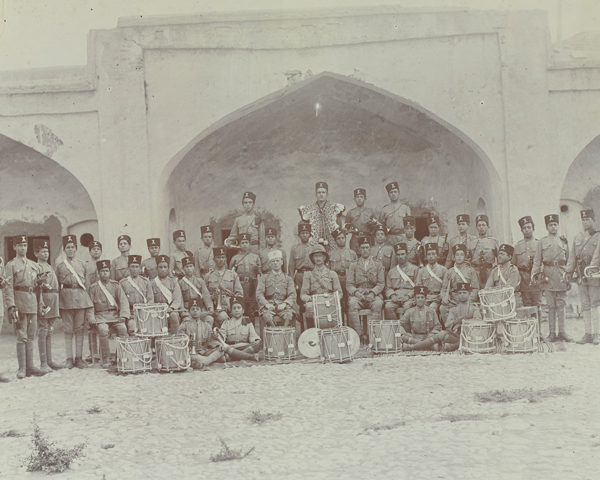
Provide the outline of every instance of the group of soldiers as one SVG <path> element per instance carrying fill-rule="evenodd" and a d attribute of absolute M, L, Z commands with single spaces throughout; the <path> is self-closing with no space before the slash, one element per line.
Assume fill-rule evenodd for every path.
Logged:
<path fill-rule="evenodd" d="M 245 213 L 236 219 L 224 246 L 214 246 L 212 226 L 201 226 L 202 245 L 194 254 L 186 249 L 186 231 L 173 231 L 173 251 L 168 255 L 161 254 L 160 238 L 147 238 L 148 259 L 131 253 L 131 237 L 121 234 L 116 241 L 121 255 L 113 260 L 102 259 L 102 244 L 94 240 L 88 245 L 91 261 L 77 260 L 77 236 L 63 236 L 64 259 L 53 269 L 49 264 L 49 241 L 34 239 L 35 262 L 27 258 L 28 238 L 23 234 L 12 239 L 16 257 L 6 264 L 0 283 L 9 322 L 13 324 L 17 342 L 18 378 L 42 375 L 59 368 L 87 368 L 83 355 L 83 342 L 88 329 L 93 327 L 98 334 L 104 367 L 110 368 L 109 333 L 113 330 L 119 337 L 135 336 L 134 304 L 167 304 L 169 334 L 186 333 L 196 339 L 193 367 L 204 368 L 212 362 L 242 359 L 257 360 L 262 343 L 250 320 L 259 317 L 266 326 L 293 326 L 304 318 L 304 326 L 325 328 L 334 325 L 314 324 L 313 296 L 339 293 L 345 322 L 362 336 L 364 328 L 358 311 L 368 309 L 372 319 L 401 320 L 403 349 L 457 349 L 462 321 L 482 319 L 478 303 L 478 290 L 509 286 L 520 292 L 522 305 L 540 308 L 543 294 L 548 305 L 549 335 L 545 341 L 572 341 L 565 329 L 566 293 L 572 281 L 578 282 L 586 335 L 578 343 L 600 344 L 600 280 L 592 274 L 600 271 L 600 247 L 593 209 L 580 211 L 584 231 L 576 236 L 570 249 L 566 239 L 558 235 L 559 219 L 555 214 L 545 216 L 546 237 L 534 239 L 535 224 L 529 215 L 518 220 L 524 238 L 513 246 L 500 243 L 488 234 L 489 220 L 485 214 L 475 216 L 476 235 L 470 235 L 471 219 L 467 213 L 456 216 L 458 236 L 441 236 L 439 219 L 427 216 L 429 234 L 420 241 L 415 238 L 416 222 L 408 206 L 401 203 L 397 181 L 386 185 L 390 200 L 378 217 L 365 206 L 366 189 L 354 190 L 355 206 L 342 221 L 339 209 L 329 209 L 337 215 L 333 229 L 321 224 L 317 239 L 313 234 L 313 224 L 304 220 L 297 224 L 299 241 L 287 255 L 278 245 L 279 231 L 264 224 L 254 210 L 256 195 L 245 191 L 242 200 Z M 65 342 L 66 366 L 55 362 L 52 355 L 52 332 L 58 318 L 62 319 Z M 315 212 L 327 211 L 327 183 L 316 184 L 317 201 Z M 40 368 L 34 366 L 33 347 L 37 332 Z M 216 337 L 214 327 L 225 333 L 224 340 Z M 228 265 L 227 257 L 232 248 L 236 250 Z"/>

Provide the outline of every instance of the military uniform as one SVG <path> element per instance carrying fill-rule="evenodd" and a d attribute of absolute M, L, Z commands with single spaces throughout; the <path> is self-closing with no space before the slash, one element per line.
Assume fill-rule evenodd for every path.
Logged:
<path fill-rule="evenodd" d="M 404 204 L 399 200 L 397 202 L 388 204 L 383 207 L 380 213 L 379 221 L 386 229 L 388 233 L 388 243 L 394 245 L 401 242 L 401 236 L 403 232 L 404 224 L 403 219 L 407 216 L 411 216 L 411 211 L 409 206 Z M 399 186 L 397 182 L 392 182 L 385 186 L 388 193 L 393 189 L 399 190 Z"/>
<path fill-rule="evenodd" d="M 436 313 L 434 309 L 426 305 L 422 307 L 415 306 L 407 310 L 402 317 L 401 322 L 401 326 L 404 331 L 401 336 L 403 343 L 409 344 L 417 344 L 426 339 L 434 336 L 441 331 L 441 326 Z"/>
<path fill-rule="evenodd" d="M 197 298 L 199 307 L 205 312 L 209 311 L 212 312 L 214 308 L 211 296 L 204 280 L 194 275 L 190 276 L 185 275 L 179 282 L 182 295 L 184 308 L 189 309 L 193 300 Z M 214 324 L 214 318 L 211 316 L 206 316 L 205 321 L 210 324 Z M 185 268 L 186 262 L 193 263 L 193 258 L 187 258 L 183 260 Z"/>
<path fill-rule="evenodd" d="M 448 243 L 448 255 L 446 259 L 445 266 L 449 270 L 454 264 L 454 250 L 453 250 L 455 246 L 461 244 L 466 246 L 468 253 L 475 249 L 475 245 L 478 238 L 474 236 L 467 233 L 460 234 L 456 236 L 451 238 Z M 466 214 L 461 214 L 456 217 L 457 221 L 457 224 L 464 222 L 470 224 L 470 216 Z M 466 258 L 466 261 L 470 261 L 470 258 Z"/>
<path fill-rule="evenodd" d="M 202 317 L 195 319 L 191 317 L 187 317 L 178 328 L 178 333 L 186 335 L 190 338 L 189 346 L 191 355 L 191 366 L 195 369 L 200 369 L 220 360 L 224 355 L 221 345 L 218 342 L 212 335 L 212 328 L 210 324 L 202 320 Z"/>
<path fill-rule="evenodd" d="M 499 242 L 493 237 L 487 234 L 483 236 L 477 236 L 473 242 L 474 246 L 473 249 L 468 251 L 468 256 L 471 260 L 472 265 L 475 269 L 478 275 L 480 285 L 485 285 L 488 277 L 495 264 L 499 246 Z M 480 221 L 485 221 L 489 226 L 489 218 L 485 215 L 477 215 L 476 220 L 476 224 Z"/>
<path fill-rule="evenodd" d="M 225 268 L 219 269 L 218 267 L 208 272 L 204 279 L 212 298 L 216 313 L 216 319 L 219 325 L 228 318 L 228 314 L 231 310 L 231 304 L 233 297 L 243 301 L 244 293 L 238 274 Z M 214 252 L 214 257 L 225 255 L 225 249 L 221 247 L 215 247 Z"/>
<path fill-rule="evenodd" d="M 127 329 L 131 336 L 133 335 L 137 328 L 134 314 L 134 305 L 139 304 L 154 304 L 154 295 L 150 281 L 146 278 L 139 275 L 135 277 L 131 275 L 121 280 L 119 283 L 124 293 L 128 300 L 131 315 L 127 323 Z M 129 255 L 129 265 L 135 264 L 141 266 L 141 256 L 137 255 Z"/>
<path fill-rule="evenodd" d="M 467 283 L 470 287 L 469 301 L 474 302 L 478 302 L 478 291 L 480 287 L 478 277 L 474 269 L 464 261 L 462 264 L 454 263 L 454 267 L 448 269 L 444 277 L 441 291 L 442 295 L 442 304 L 440 307 L 440 313 L 442 324 L 445 326 L 450 311 L 452 307 L 458 304 L 457 291 L 459 283 Z M 465 249 L 464 244 L 459 244 L 463 246 L 457 246 L 453 247 L 454 252 L 458 249 Z"/>
<path fill-rule="evenodd" d="M 261 261 L 258 255 L 248 251 L 247 253 L 239 252 L 231 260 L 229 269 L 237 273 L 244 293 L 243 300 L 243 305 L 245 314 L 252 318 L 256 315 L 257 308 L 256 297 L 257 276 L 261 273 Z M 238 241 L 249 239 L 249 234 L 241 234 Z"/>
<path fill-rule="evenodd" d="M 376 244 L 371 247 L 371 257 L 383 264 L 384 269 L 384 273 L 387 277 L 389 270 L 397 265 L 397 261 L 395 252 L 393 246 L 386 243 Z M 380 227 L 376 231 L 380 230 L 384 227 Z"/>
<path fill-rule="evenodd" d="M 376 223 L 375 214 L 374 210 L 363 205 L 362 207 L 355 207 L 348 211 L 345 218 L 346 226 L 351 225 L 355 231 L 353 233 L 350 243 L 350 248 L 358 255 L 360 254 L 359 250 L 358 241 L 360 235 L 371 236 Z M 364 195 L 366 198 L 366 189 L 354 189 L 354 196 L 359 195 Z"/>
<path fill-rule="evenodd" d="M 143 261 L 141 265 L 142 269 L 142 275 L 152 280 L 158 275 L 157 263 L 156 262 L 156 257 L 151 255 L 151 256 Z M 160 238 L 150 238 L 146 240 L 148 248 L 156 247 L 160 248 L 161 243 Z"/>
<path fill-rule="evenodd" d="M 169 274 L 174 276 L 178 279 L 183 278 L 184 274 L 182 267 L 182 262 L 183 258 L 189 257 L 193 257 L 192 253 L 186 250 L 181 250 L 177 247 L 176 250 L 172 252 L 170 256 L 169 267 Z M 178 230 L 173 233 L 173 239 L 174 243 L 178 238 L 186 238 L 185 232 L 182 230 Z"/>
<path fill-rule="evenodd" d="M 494 287 L 502 287 L 508 285 L 516 289 L 519 287 L 521 277 L 518 269 L 510 261 L 502 265 L 499 264 L 493 269 L 487 280 L 485 287 L 487 289 Z M 499 251 L 505 251 L 512 256 L 513 249 L 512 246 L 504 244 L 500 246 Z"/>
<path fill-rule="evenodd" d="M 301 290 L 300 297 L 305 304 L 307 323 L 319 328 L 325 328 L 322 326 L 314 325 L 314 308 L 312 296 L 319 294 L 332 294 L 338 291 L 339 299 L 343 299 L 343 292 L 337 274 L 324 265 L 320 267 L 316 267 L 311 271 L 307 272 L 304 276 Z M 311 252 L 311 259 L 313 258 L 313 254 L 319 252 L 316 249 Z M 339 312 L 339 320 L 342 320 L 341 312 Z M 337 325 L 326 325 L 326 327 L 331 327 Z M 322 252 L 325 253 L 324 247 Z"/>
<path fill-rule="evenodd" d="M 100 280 L 99 279 L 96 266 L 96 262 L 100 258 L 92 258 L 86 262 L 86 279 L 85 283 L 88 288 L 93 284 Z M 102 252 L 102 246 L 100 242 L 96 241 L 92 241 L 89 246 L 90 253 L 94 247 L 98 247 Z"/>
<path fill-rule="evenodd" d="M 224 321 L 220 329 L 228 346 L 225 351 L 232 359 L 250 359 L 250 357 L 260 352 L 262 345 L 261 338 L 256 332 L 253 324 L 244 320 L 248 317 L 237 318 L 233 317 Z"/>
<path fill-rule="evenodd" d="M 265 247 L 265 225 L 261 218 L 253 212 L 249 214 L 245 213 L 235 219 L 230 232 L 230 238 L 235 239 L 244 232 L 250 235 L 250 251 L 256 255 L 260 249 Z M 252 199 L 254 203 L 257 197 L 253 192 L 244 192 L 242 202 L 247 198 Z"/>
<path fill-rule="evenodd" d="M 122 254 L 111 262 L 111 279 L 119 282 L 130 274 L 128 267 L 129 265 L 128 261 L 129 251 L 125 252 L 122 252 Z M 117 240 L 117 245 L 120 245 L 121 241 L 126 240 L 131 247 L 131 240 L 130 236 L 126 235 L 120 235 Z"/>
<path fill-rule="evenodd" d="M 419 269 L 417 266 L 407 261 L 404 265 L 398 264 L 388 272 L 386 279 L 386 287 L 385 296 L 387 300 L 385 303 L 385 317 L 388 319 L 396 319 L 399 313 L 401 317 L 405 311 L 414 306 L 414 288 Z M 401 250 L 407 250 L 408 246 L 404 243 L 400 243 L 395 246 L 397 252 Z"/>
<path fill-rule="evenodd" d="M 449 249 L 449 245 L 447 241 L 447 236 L 435 235 L 437 236 L 427 235 L 421 239 L 422 245 L 434 244 L 437 246 L 438 256 L 438 263 L 443 266 L 445 264 Z M 434 224 L 439 226 L 439 222 L 436 218 L 428 217 L 427 220 L 428 227 Z M 427 262 L 425 258 L 424 257 L 423 262 L 425 265 Z"/>
<path fill-rule="evenodd" d="M 418 273 L 416 282 L 417 286 L 427 286 L 428 292 L 426 300 L 426 304 L 432 307 L 436 312 L 441 303 L 441 292 L 443 284 L 443 279 L 447 271 L 445 267 L 436 262 L 433 266 L 428 264 L 422 267 Z M 434 249 L 430 244 L 426 245 L 427 250 Z"/>
<path fill-rule="evenodd" d="M 414 217 L 410 216 L 405 216 L 403 221 L 405 233 L 400 236 L 400 241 L 397 243 L 403 243 L 407 245 L 407 260 L 414 265 L 420 266 L 422 262 L 422 243 L 414 237 L 414 232 L 416 228 L 416 221 Z M 407 228 L 412 229 L 412 236 L 408 237 Z"/>
<path fill-rule="evenodd" d="M 277 273 L 272 271 L 259 276 L 256 295 L 259 308 L 259 313 L 263 318 L 266 324 L 272 326 L 281 323 L 279 319 L 283 320 L 284 324 L 290 324 L 296 313 L 296 292 L 292 278 L 282 271 Z M 276 307 L 272 310 L 267 309 L 267 303 Z M 285 306 L 279 309 L 280 304 Z M 271 254 L 272 257 L 278 253 Z"/>
<path fill-rule="evenodd" d="M 458 302 L 457 305 L 450 309 L 447 319 L 445 323 L 446 333 L 441 341 L 453 346 L 451 347 L 446 346 L 445 350 L 448 351 L 457 349 L 460 341 L 461 329 L 463 321 L 471 321 L 475 322 L 482 321 L 482 317 L 480 309 L 477 305 L 473 305 L 470 300 L 464 303 Z"/>
<path fill-rule="evenodd" d="M 196 269 L 196 273 L 198 276 L 203 278 L 209 270 L 215 268 L 214 256 L 213 253 L 214 243 L 211 241 L 210 245 L 206 245 L 203 240 L 198 250 L 194 253 L 194 257 Z M 211 225 L 205 225 L 200 228 L 202 238 L 207 233 L 213 233 Z"/>
<path fill-rule="evenodd" d="M 168 305 L 167 311 L 169 318 L 168 322 L 169 334 L 173 335 L 177 333 L 180 322 L 180 316 L 187 316 L 187 313 L 184 314 L 183 297 L 177 279 L 167 276 L 161 279 L 158 275 L 151 282 L 155 304 L 163 303 Z M 157 264 L 165 263 L 169 264 L 169 257 L 160 254 L 157 258 Z"/>
<path fill-rule="evenodd" d="M 313 265 L 309 257 L 311 247 L 308 242 L 306 243 L 301 242 L 292 247 L 289 258 L 288 271 L 289 276 L 293 279 L 297 294 L 297 299 L 300 309 L 300 313 L 302 313 L 304 309 L 302 301 L 300 299 L 300 290 L 302 286 L 304 273 L 313 269 Z M 311 232 L 311 225 L 302 223 L 298 225 L 298 231 L 299 235 L 303 231 Z"/>
<path fill-rule="evenodd" d="M 354 250 L 344 246 L 330 252 L 329 264 L 331 269 L 337 274 L 342 289 L 343 295 L 341 302 L 342 310 L 347 314 L 347 308 L 348 298 L 346 286 L 347 272 L 350 264 L 357 261 L 357 255 Z M 332 235 L 336 241 L 337 237 L 343 232 L 338 228 L 332 232 Z"/>
<path fill-rule="evenodd" d="M 538 313 L 541 313 L 540 310 L 542 295 L 542 290 L 540 285 L 531 285 L 531 273 L 533 265 L 533 260 L 537 250 L 538 240 L 532 237 L 531 239 L 523 239 L 516 243 L 514 247 L 514 252 L 512 262 L 520 272 L 521 279 L 519 289 L 521 296 L 521 301 L 524 306 L 534 306 L 538 307 Z M 525 224 L 530 223 L 533 227 L 533 220 L 528 216 L 519 219 L 519 224 L 522 229 Z M 541 320 L 541 315 L 538 316 Z"/>

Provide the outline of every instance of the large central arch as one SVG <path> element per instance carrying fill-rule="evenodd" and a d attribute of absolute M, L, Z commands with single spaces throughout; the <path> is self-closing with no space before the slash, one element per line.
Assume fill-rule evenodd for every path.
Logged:
<path fill-rule="evenodd" d="M 398 179 L 404 197 L 413 205 L 437 208 L 449 222 L 458 213 L 487 213 L 493 222 L 502 223 L 502 204 L 500 179 L 490 160 L 478 146 L 463 134 L 434 115 L 404 99 L 360 81 L 330 73 L 323 73 L 273 94 L 233 113 L 197 136 L 167 166 L 164 173 L 165 223 L 169 213 L 175 210 L 179 227 L 186 228 L 192 245 L 199 244 L 199 227 L 214 218 L 222 217 L 235 208 L 240 208 L 242 191 L 251 190 L 258 194 L 257 205 L 265 207 L 282 223 L 284 244 L 290 247 L 298 218 L 297 207 L 314 201 L 314 182 L 327 181 L 330 186 L 330 199 L 345 204 L 347 209 L 353 208 L 353 188 L 366 187 L 370 206 L 381 206 L 388 202 L 384 184 Z"/>

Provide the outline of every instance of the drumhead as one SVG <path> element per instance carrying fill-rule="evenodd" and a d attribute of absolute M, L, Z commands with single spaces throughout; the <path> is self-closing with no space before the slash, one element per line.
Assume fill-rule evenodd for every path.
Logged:
<path fill-rule="evenodd" d="M 298 340 L 298 349 L 305 357 L 310 358 L 318 358 L 320 355 L 320 348 L 318 332 L 318 328 L 311 328 L 304 331 L 301 335 Z"/>
<path fill-rule="evenodd" d="M 348 342 L 350 349 L 350 354 L 353 356 L 357 354 L 360 348 L 360 338 L 357 332 L 352 328 L 348 328 Z"/>

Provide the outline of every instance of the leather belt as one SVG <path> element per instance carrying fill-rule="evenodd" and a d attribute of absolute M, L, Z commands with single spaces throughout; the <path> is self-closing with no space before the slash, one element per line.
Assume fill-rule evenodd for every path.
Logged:
<path fill-rule="evenodd" d="M 240 282 L 245 283 L 249 283 L 255 279 L 251 277 L 245 277 L 239 276 L 239 278 Z"/>
<path fill-rule="evenodd" d="M 559 261 L 543 262 L 544 266 L 562 266 L 566 265 L 566 262 L 562 260 Z"/>
<path fill-rule="evenodd" d="M 518 270 L 522 272 L 531 273 L 532 268 L 530 267 L 523 267 L 517 266 Z"/>
<path fill-rule="evenodd" d="M 63 288 L 70 289 L 81 289 L 81 286 L 77 285 L 79 284 L 73 285 L 64 285 L 63 283 L 62 288 L 65 289 Z"/>
<path fill-rule="evenodd" d="M 16 291 L 31 293 L 35 293 L 37 288 L 33 287 L 19 286 L 15 286 L 14 289 Z"/>
<path fill-rule="evenodd" d="M 52 294 L 59 293 L 59 290 L 57 289 L 50 289 L 46 290 L 43 290 L 43 293 L 46 294 Z"/>

